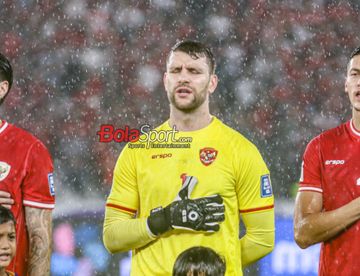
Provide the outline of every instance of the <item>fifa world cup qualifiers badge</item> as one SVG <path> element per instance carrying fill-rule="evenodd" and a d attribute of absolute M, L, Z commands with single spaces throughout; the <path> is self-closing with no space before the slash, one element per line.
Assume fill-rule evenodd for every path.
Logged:
<path fill-rule="evenodd" d="M 265 175 L 261 176 L 261 197 L 263 198 L 272 196 L 272 188 L 270 179 L 270 175 Z"/>
<path fill-rule="evenodd" d="M 48 175 L 48 181 L 50 193 L 53 196 L 55 196 L 55 192 L 54 183 L 53 175 L 54 174 L 50 173 Z"/>

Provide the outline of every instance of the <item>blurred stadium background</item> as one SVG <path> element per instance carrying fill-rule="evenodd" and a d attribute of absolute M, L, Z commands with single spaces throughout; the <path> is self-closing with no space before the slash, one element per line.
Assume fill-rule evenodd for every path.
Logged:
<path fill-rule="evenodd" d="M 108 255 L 102 246 L 101 233 L 104 204 L 111 187 L 112 172 L 116 159 L 124 144 L 118 143 L 99 143 L 96 133 L 102 124 L 112 124 L 118 128 L 128 125 L 134 128 L 146 123 L 155 126 L 167 119 L 169 110 L 162 82 L 166 53 L 177 40 L 187 38 L 200 40 L 212 46 L 218 62 L 219 87 L 211 100 L 212 112 L 227 124 L 241 132 L 258 146 L 271 171 L 274 192 L 277 199 L 277 243 L 275 251 L 263 261 L 247 270 L 247 275 L 315 275 L 318 246 L 302 252 L 293 245 L 291 215 L 300 171 L 301 157 L 306 144 L 313 136 L 350 118 L 350 106 L 343 90 L 346 65 L 350 53 L 359 44 L 359 1 L 307 0 L 234 0 L 224 1 L 182 0 L 123 1 L 61 0 L 1 0 L 0 5 L 0 26 L 1 38 L 0 51 L 10 59 L 14 67 L 15 83 L 9 96 L 0 109 L 0 117 L 29 130 L 45 143 L 53 156 L 55 166 L 57 205 L 54 214 L 54 249 L 52 275 L 125 275 L 128 266 L 126 254 Z"/>

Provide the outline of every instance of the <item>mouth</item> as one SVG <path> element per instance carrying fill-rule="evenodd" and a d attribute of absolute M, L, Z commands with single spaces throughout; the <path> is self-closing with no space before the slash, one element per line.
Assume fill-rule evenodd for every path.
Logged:
<path fill-rule="evenodd" d="M 3 253 L 1 254 L 0 255 L 0 261 L 7 261 L 11 258 L 11 254 L 9 253 Z"/>
<path fill-rule="evenodd" d="M 175 94 L 192 94 L 192 90 L 190 88 L 186 87 L 180 87 L 178 88 L 177 88 L 175 92 L 177 93 Z"/>

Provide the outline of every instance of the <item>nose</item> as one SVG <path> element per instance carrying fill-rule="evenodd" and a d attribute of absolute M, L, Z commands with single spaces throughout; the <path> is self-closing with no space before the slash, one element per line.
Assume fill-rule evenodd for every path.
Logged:
<path fill-rule="evenodd" d="M 10 248 L 10 242 L 9 244 L 8 240 L 5 240 L 5 239 L 1 241 L 1 243 L 0 248 L 4 250 L 6 250 Z"/>
<path fill-rule="evenodd" d="M 182 68 L 180 72 L 179 71 L 179 75 L 178 82 L 181 83 L 188 83 L 189 81 L 189 76 L 187 72 L 187 71 L 183 65 Z"/>

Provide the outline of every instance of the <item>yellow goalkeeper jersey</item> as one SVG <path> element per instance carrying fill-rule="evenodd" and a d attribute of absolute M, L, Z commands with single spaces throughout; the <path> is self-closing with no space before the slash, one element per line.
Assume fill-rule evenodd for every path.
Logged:
<path fill-rule="evenodd" d="M 168 135 L 170 141 L 156 142 L 152 144 L 145 142 L 129 143 L 122 151 L 115 166 L 113 184 L 112 189 L 107 201 L 107 208 L 114 208 L 141 218 L 149 216 L 151 210 L 160 206 L 165 207 L 173 201 L 181 187 L 185 175 L 197 176 L 198 182 L 190 197 L 195 198 L 218 194 L 223 197 L 225 208 L 225 221 L 220 224 L 220 231 L 213 233 L 198 232 L 175 229 L 170 231 L 143 247 L 133 250 L 131 271 L 131 275 L 171 275 L 174 263 L 178 255 L 183 251 L 191 247 L 200 245 L 210 247 L 224 257 L 226 261 L 226 275 L 242 275 L 241 252 L 239 233 L 240 212 L 255 212 L 273 208 L 274 200 L 270 180 L 269 171 L 256 147 L 248 140 L 239 133 L 224 124 L 214 116 L 212 122 L 205 128 L 194 131 L 176 133 L 177 143 Z M 155 129 L 160 139 L 164 138 L 171 130 L 168 121 Z"/>

